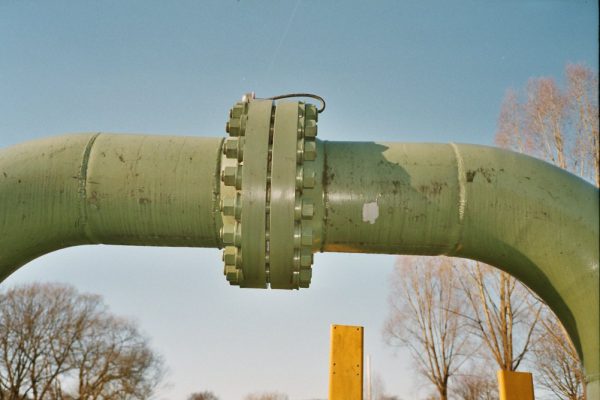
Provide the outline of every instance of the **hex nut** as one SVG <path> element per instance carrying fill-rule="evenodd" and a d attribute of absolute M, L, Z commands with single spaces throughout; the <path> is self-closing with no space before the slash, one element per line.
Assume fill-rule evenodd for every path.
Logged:
<path fill-rule="evenodd" d="M 316 143 L 314 140 L 305 140 L 304 145 L 304 160 L 307 161 L 312 161 L 316 159 L 317 152 Z"/>
<path fill-rule="evenodd" d="M 312 264 L 313 259 L 311 251 L 307 249 L 303 249 L 303 250 L 300 256 L 300 268 L 303 269 L 310 268 Z"/>
<path fill-rule="evenodd" d="M 235 267 L 238 263 L 237 259 L 238 257 L 238 250 L 236 247 L 232 246 L 227 246 L 223 251 L 223 260 L 226 266 L 233 266 Z"/>
<path fill-rule="evenodd" d="M 301 245 L 304 246 L 312 246 L 313 239 L 313 235 L 312 228 L 308 226 L 303 226 L 302 228 L 301 241 Z"/>
<path fill-rule="evenodd" d="M 221 175 L 221 179 L 225 185 L 229 186 L 233 186 L 235 183 L 235 176 L 237 171 L 237 167 L 229 166 L 227 166 L 222 170 Z"/>
<path fill-rule="evenodd" d="M 243 113 L 244 113 L 245 109 L 245 107 L 243 103 L 238 103 L 231 109 L 230 118 L 240 118 Z"/>
<path fill-rule="evenodd" d="M 228 128 L 227 132 L 232 136 L 237 137 L 235 136 L 240 136 L 241 132 L 241 120 L 239 119 L 231 119 L 226 127 L 227 128 L 228 126 Z"/>
<path fill-rule="evenodd" d="M 232 285 L 239 285 L 239 280 L 240 282 L 239 275 L 239 270 L 236 269 L 235 266 L 226 266 L 225 269 L 225 273 L 227 281 Z"/>
<path fill-rule="evenodd" d="M 299 273 L 299 287 L 304 288 L 308 288 L 310 284 L 312 276 L 312 270 L 310 269 L 304 269 L 306 270 L 301 270 Z"/>
<path fill-rule="evenodd" d="M 231 245 L 240 246 L 241 244 L 241 224 L 237 222 L 234 224 L 226 224 L 221 228 L 222 235 L 222 239 L 223 243 L 227 245 Z"/>
<path fill-rule="evenodd" d="M 223 243 L 227 245 L 233 245 L 235 240 L 235 226 L 231 224 L 225 224 L 221 229 L 221 235 Z"/>
<path fill-rule="evenodd" d="M 240 162 L 243 158 L 243 138 L 227 138 L 224 143 L 223 148 L 223 152 L 227 158 L 232 159 L 238 159 Z"/>
<path fill-rule="evenodd" d="M 223 169 L 222 174 L 222 179 L 223 183 L 227 186 L 234 186 L 238 189 L 241 189 L 242 165 L 236 166 L 228 166 Z"/>
<path fill-rule="evenodd" d="M 309 219 L 313 217 L 314 213 L 314 205 L 312 202 L 305 200 L 302 201 L 302 206 L 301 215 L 302 219 Z"/>
<path fill-rule="evenodd" d="M 317 121 L 318 119 L 318 112 L 316 106 L 312 104 L 306 104 L 305 107 L 305 117 L 307 120 L 311 119 Z"/>
<path fill-rule="evenodd" d="M 307 119 L 305 122 L 304 130 L 304 134 L 305 138 L 315 138 L 317 135 L 317 126 L 316 121 L 311 119 Z"/>
<path fill-rule="evenodd" d="M 307 167 L 305 167 L 303 173 L 303 187 L 306 188 L 314 188 L 316 182 L 316 178 L 314 169 Z"/>
<path fill-rule="evenodd" d="M 235 199 L 227 197 L 221 199 L 221 210 L 224 215 L 229 216 L 234 216 L 235 214 L 235 207 L 236 203 Z"/>

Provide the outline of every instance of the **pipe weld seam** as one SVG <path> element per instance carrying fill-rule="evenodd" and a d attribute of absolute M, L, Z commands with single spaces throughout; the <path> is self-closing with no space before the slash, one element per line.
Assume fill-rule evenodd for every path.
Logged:
<path fill-rule="evenodd" d="M 82 232 L 92 243 L 96 243 L 89 229 L 88 224 L 87 195 L 87 180 L 89 160 L 92 148 L 96 140 L 101 133 L 97 131 L 90 139 L 87 143 L 82 158 L 81 167 L 79 177 L 79 185 L 80 205 L 79 210 L 80 218 L 80 225 Z"/>
<path fill-rule="evenodd" d="M 458 194 L 458 227 L 455 240 L 454 240 L 452 252 L 456 252 L 460 250 L 462 246 L 463 226 L 464 216 L 467 203 L 466 186 L 466 175 L 463 157 L 462 156 L 456 143 L 451 142 L 450 145 L 452 148 L 455 156 L 457 172 Z"/>
<path fill-rule="evenodd" d="M 321 143 L 323 143 L 323 170 L 321 182 L 322 186 L 322 204 L 323 208 L 322 225 L 322 236 L 320 248 L 320 252 L 324 251 L 325 244 L 327 243 L 327 236 L 328 234 L 327 227 L 329 215 L 329 208 L 330 208 L 328 191 L 329 191 L 328 165 L 327 154 L 327 143 L 329 143 L 325 140 Z"/>

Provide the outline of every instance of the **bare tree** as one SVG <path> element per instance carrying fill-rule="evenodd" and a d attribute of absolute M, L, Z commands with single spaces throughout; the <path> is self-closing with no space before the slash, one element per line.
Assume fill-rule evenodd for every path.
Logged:
<path fill-rule="evenodd" d="M 492 374 L 470 374 L 466 375 L 457 375 L 455 381 L 453 391 L 457 399 L 464 400 L 497 400 L 498 398 L 497 384 Z"/>
<path fill-rule="evenodd" d="M 209 391 L 203 391 L 201 392 L 197 392 L 190 395 L 187 399 L 188 400 L 219 400 L 219 399 L 213 392 Z"/>
<path fill-rule="evenodd" d="M 577 400 L 585 400 L 585 376 L 575 348 L 556 316 L 548 308 L 540 322 L 543 328 L 541 335 L 534 345 L 534 353 L 536 357 L 536 365 L 539 372 L 539 379 L 543 387 L 550 391 L 560 399 Z"/>
<path fill-rule="evenodd" d="M 467 341 L 467 336 L 461 326 L 460 316 L 464 312 L 457 280 L 449 258 L 415 257 L 401 257 L 393 275 L 390 299 L 390 312 L 384 330 L 384 335 L 390 344 L 408 347 L 420 373 L 434 385 L 437 391 L 438 398 L 444 400 L 448 398 L 449 380 L 456 372 L 464 359 Z"/>
<path fill-rule="evenodd" d="M 513 89 L 508 90 L 501 108 L 495 142 L 500 146 L 529 154 L 545 160 L 585 178 L 600 186 L 600 153 L 598 99 L 598 74 L 586 66 L 570 63 L 566 68 L 566 88 L 560 88 L 553 79 L 547 77 L 530 79 L 525 91 L 524 100 L 520 100 L 519 92 Z"/>
<path fill-rule="evenodd" d="M 133 323 L 110 314 L 99 296 L 79 294 L 73 287 L 54 284 L 34 284 L 14 288 L 0 294 L 0 399 L 66 399 L 70 398 L 91 399 L 148 399 L 160 381 L 162 372 L 162 360 L 149 348 L 147 340 L 138 331 Z"/>
<path fill-rule="evenodd" d="M 469 306 L 468 312 L 463 315 L 468 322 L 472 332 L 482 340 L 500 369 L 515 372 L 531 348 L 533 342 L 535 329 L 540 317 L 542 306 L 527 288 L 510 275 L 485 264 L 463 260 L 457 260 L 457 270 L 461 277 L 460 282 Z"/>
<path fill-rule="evenodd" d="M 74 288 L 48 285 L 31 285 L 10 290 L 0 295 L 0 386 L 10 399 L 39 399 L 49 396 L 50 392 L 57 389 L 55 385 L 56 380 L 65 376 L 72 368 L 70 361 L 73 343 L 80 333 L 83 326 L 99 305 L 99 298 L 92 296 L 82 297 L 76 301 L 77 296 Z"/>
<path fill-rule="evenodd" d="M 365 392 L 362 398 L 369 400 L 400 400 L 397 396 L 387 394 L 385 388 L 385 384 L 383 379 L 379 373 L 373 373 L 371 383 L 371 394 L 368 393 L 368 388 L 365 388 Z"/>
<path fill-rule="evenodd" d="M 598 86 L 598 73 L 583 65 L 569 64 L 565 68 L 566 88 L 561 88 L 550 78 L 540 78 L 532 79 L 527 86 L 525 100 L 520 102 L 518 91 L 508 90 L 501 109 L 496 137 L 496 141 L 500 146 L 536 156 L 589 180 L 600 187 L 600 150 L 599 127 Z M 537 366 L 542 376 L 542 384 L 562 398 L 585 398 L 582 368 L 576 352 L 562 326 L 550 310 L 544 306 L 544 317 L 540 324 L 541 335 L 535 347 L 535 353 Z"/>
<path fill-rule="evenodd" d="M 597 187 L 600 187 L 600 151 L 599 128 L 598 87 L 598 74 L 583 65 L 571 64 L 566 67 L 568 105 L 576 140 L 571 155 L 574 160 L 572 171 L 580 176 L 591 178 Z"/>
<path fill-rule="evenodd" d="M 285 394 L 284 394 L 277 392 L 263 392 L 261 393 L 257 393 L 249 394 L 245 396 L 244 400 L 287 400 L 290 398 Z"/>
<path fill-rule="evenodd" d="M 97 319 L 84 330 L 79 340 L 75 343 L 72 363 L 77 373 L 78 385 L 78 394 L 80 398 L 95 399 L 145 399 L 151 396 L 161 378 L 162 370 L 160 366 L 161 360 L 148 346 L 147 339 L 142 336 L 135 325 L 129 321 L 111 316 L 104 316 Z"/>

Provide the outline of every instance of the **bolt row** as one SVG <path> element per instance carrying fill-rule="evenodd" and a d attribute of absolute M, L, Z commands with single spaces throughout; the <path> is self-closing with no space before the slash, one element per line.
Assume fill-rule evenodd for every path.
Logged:
<path fill-rule="evenodd" d="M 317 111 L 315 105 L 299 103 L 299 113 L 297 134 L 296 165 L 296 189 L 294 211 L 294 235 L 293 239 L 294 247 L 292 282 L 293 287 L 308 287 L 311 282 L 313 257 L 312 249 L 313 239 L 312 219 L 314 214 L 314 203 L 305 196 L 306 191 L 315 187 L 316 181 L 316 175 L 313 161 L 316 159 Z"/>
<path fill-rule="evenodd" d="M 220 233 L 221 239 L 225 247 L 223 251 L 224 273 L 228 282 L 232 285 L 240 285 L 243 281 L 241 240 L 242 188 L 242 181 L 245 135 L 248 109 L 250 98 L 246 99 L 235 104 L 230 110 L 225 130 L 229 135 L 223 145 L 223 153 L 227 159 L 236 161 L 236 166 L 225 166 L 221 172 L 221 179 L 224 185 L 236 189 L 234 196 L 221 194 L 221 215 L 234 218 L 233 224 L 230 219 L 223 218 L 223 226 Z"/>

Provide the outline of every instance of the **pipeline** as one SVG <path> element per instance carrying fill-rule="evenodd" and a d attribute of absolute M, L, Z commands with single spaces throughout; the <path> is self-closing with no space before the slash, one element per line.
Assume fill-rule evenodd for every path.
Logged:
<path fill-rule="evenodd" d="M 496 148 L 461 144 L 440 144 L 321 141 L 317 139 L 317 109 L 308 103 L 245 99 L 231 109 L 227 139 L 98 133 L 74 134 L 33 141 L 0 150 L 0 281 L 28 262 L 44 254 L 70 246 L 99 243 L 106 244 L 223 248 L 224 272 L 230 284 L 255 288 L 296 289 L 310 286 L 313 252 L 348 252 L 453 256 L 478 260 L 497 267 L 518 278 L 541 297 L 557 315 L 568 332 L 585 365 L 588 398 L 600 397 L 599 288 L 598 268 L 599 190 L 583 180 L 538 159 Z"/>

